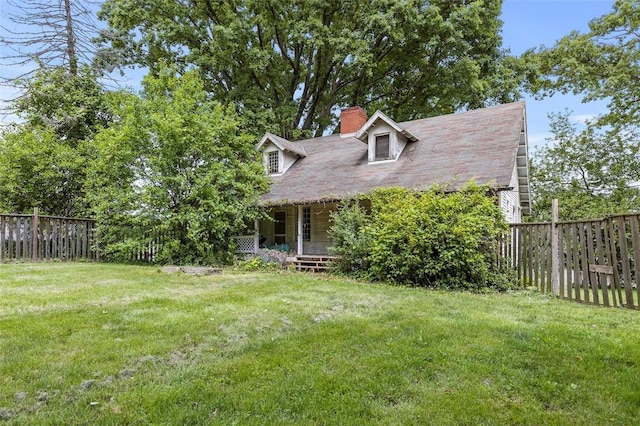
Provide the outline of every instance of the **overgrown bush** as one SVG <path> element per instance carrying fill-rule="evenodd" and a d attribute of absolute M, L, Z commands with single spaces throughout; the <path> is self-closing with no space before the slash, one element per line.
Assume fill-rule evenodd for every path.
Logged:
<path fill-rule="evenodd" d="M 371 213 L 367 216 L 358 201 L 347 203 L 333 215 L 332 235 L 334 240 L 333 254 L 341 256 L 335 265 L 338 271 L 375 280 L 420 286 L 478 291 L 488 288 L 508 289 L 514 282 L 508 272 L 499 270 L 494 261 L 500 237 L 509 228 L 501 211 L 489 194 L 489 188 L 470 183 L 457 192 L 447 193 L 436 187 L 427 191 L 419 192 L 401 188 L 385 188 L 374 191 L 368 198 L 371 204 Z"/>
<path fill-rule="evenodd" d="M 161 264 L 218 264 L 233 258 L 233 236 L 241 234 L 247 224 L 261 215 L 255 205 L 260 194 L 268 189 L 269 182 L 255 149 L 255 139 L 243 131 L 240 119 L 231 106 L 224 106 L 212 100 L 204 88 L 200 77 L 195 71 L 179 75 L 173 67 L 162 67 L 156 76 L 147 76 L 143 82 L 143 91 L 139 97 L 130 95 L 114 98 L 114 110 L 119 119 L 110 127 L 99 132 L 94 141 L 94 157 L 87 168 L 89 187 L 87 200 L 98 223 L 97 233 L 103 260 L 129 261 L 135 253 L 154 247 L 154 262 Z"/>
<path fill-rule="evenodd" d="M 235 266 L 242 271 L 271 271 L 280 270 L 285 268 L 288 255 L 287 253 L 281 251 L 269 249 L 260 249 L 257 253 L 249 258 L 238 261 Z"/>
<path fill-rule="evenodd" d="M 367 257 L 369 246 L 364 229 L 369 220 L 364 209 L 358 201 L 351 201 L 340 206 L 338 211 L 332 214 L 332 224 L 331 231 L 333 238 L 334 245 L 331 249 L 333 255 L 338 256 L 331 264 L 337 270 L 352 276 L 365 276 L 369 266 L 367 262 Z"/>

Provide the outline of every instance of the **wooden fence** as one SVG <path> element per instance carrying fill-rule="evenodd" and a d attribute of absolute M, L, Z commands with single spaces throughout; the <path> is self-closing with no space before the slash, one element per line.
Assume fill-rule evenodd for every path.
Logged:
<path fill-rule="evenodd" d="M 36 208 L 32 215 L 9 214 L 0 214 L 0 262 L 22 261 L 85 260 L 98 260 L 98 253 L 95 249 L 94 233 L 95 221 L 88 219 L 79 219 L 49 216 L 39 216 Z"/>
<path fill-rule="evenodd" d="M 515 224 L 511 226 L 511 234 L 505 246 L 505 255 L 512 264 L 521 283 L 528 286 L 536 286 L 540 291 L 551 292 L 562 298 L 585 303 L 634 309 L 640 309 L 640 214 L 625 214 L 608 217 L 604 219 L 587 221 Z"/>

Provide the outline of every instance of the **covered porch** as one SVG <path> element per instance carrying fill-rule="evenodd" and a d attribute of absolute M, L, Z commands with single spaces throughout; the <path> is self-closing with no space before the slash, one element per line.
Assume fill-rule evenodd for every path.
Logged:
<path fill-rule="evenodd" d="M 269 207 L 267 211 L 268 219 L 256 221 L 254 225 L 253 233 L 235 237 L 238 253 L 253 254 L 257 253 L 259 248 L 268 249 L 276 249 L 298 257 L 306 256 L 319 257 L 329 257 L 329 252 L 328 248 L 332 246 L 332 240 L 329 231 L 331 223 L 330 213 L 336 210 L 336 203 L 315 203 L 317 204 L 291 205 Z"/>

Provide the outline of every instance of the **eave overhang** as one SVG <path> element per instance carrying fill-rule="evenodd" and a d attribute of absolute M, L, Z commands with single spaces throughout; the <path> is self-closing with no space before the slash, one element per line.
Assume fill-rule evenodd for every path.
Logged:
<path fill-rule="evenodd" d="M 283 151 L 287 151 L 301 158 L 307 156 L 306 152 L 303 147 L 276 135 L 267 132 L 256 146 L 256 149 L 259 150 L 265 143 L 270 142 L 274 144 L 277 148 Z"/>
<path fill-rule="evenodd" d="M 368 143 L 367 139 L 367 135 L 371 128 L 374 127 L 379 120 L 382 121 L 393 129 L 397 132 L 405 136 L 407 140 L 415 142 L 418 141 L 418 138 L 405 129 L 401 127 L 397 123 L 380 111 L 378 109 L 372 116 L 362 127 L 361 129 L 356 132 L 355 137 L 365 143 Z"/>

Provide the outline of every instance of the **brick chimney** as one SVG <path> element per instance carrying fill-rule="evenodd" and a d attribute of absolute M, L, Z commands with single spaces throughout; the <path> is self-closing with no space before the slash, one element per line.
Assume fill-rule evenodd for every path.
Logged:
<path fill-rule="evenodd" d="M 347 108 L 341 111 L 340 122 L 340 131 L 341 135 L 352 134 L 356 132 L 366 123 L 367 119 L 367 114 L 365 110 L 359 106 L 355 106 Z"/>

